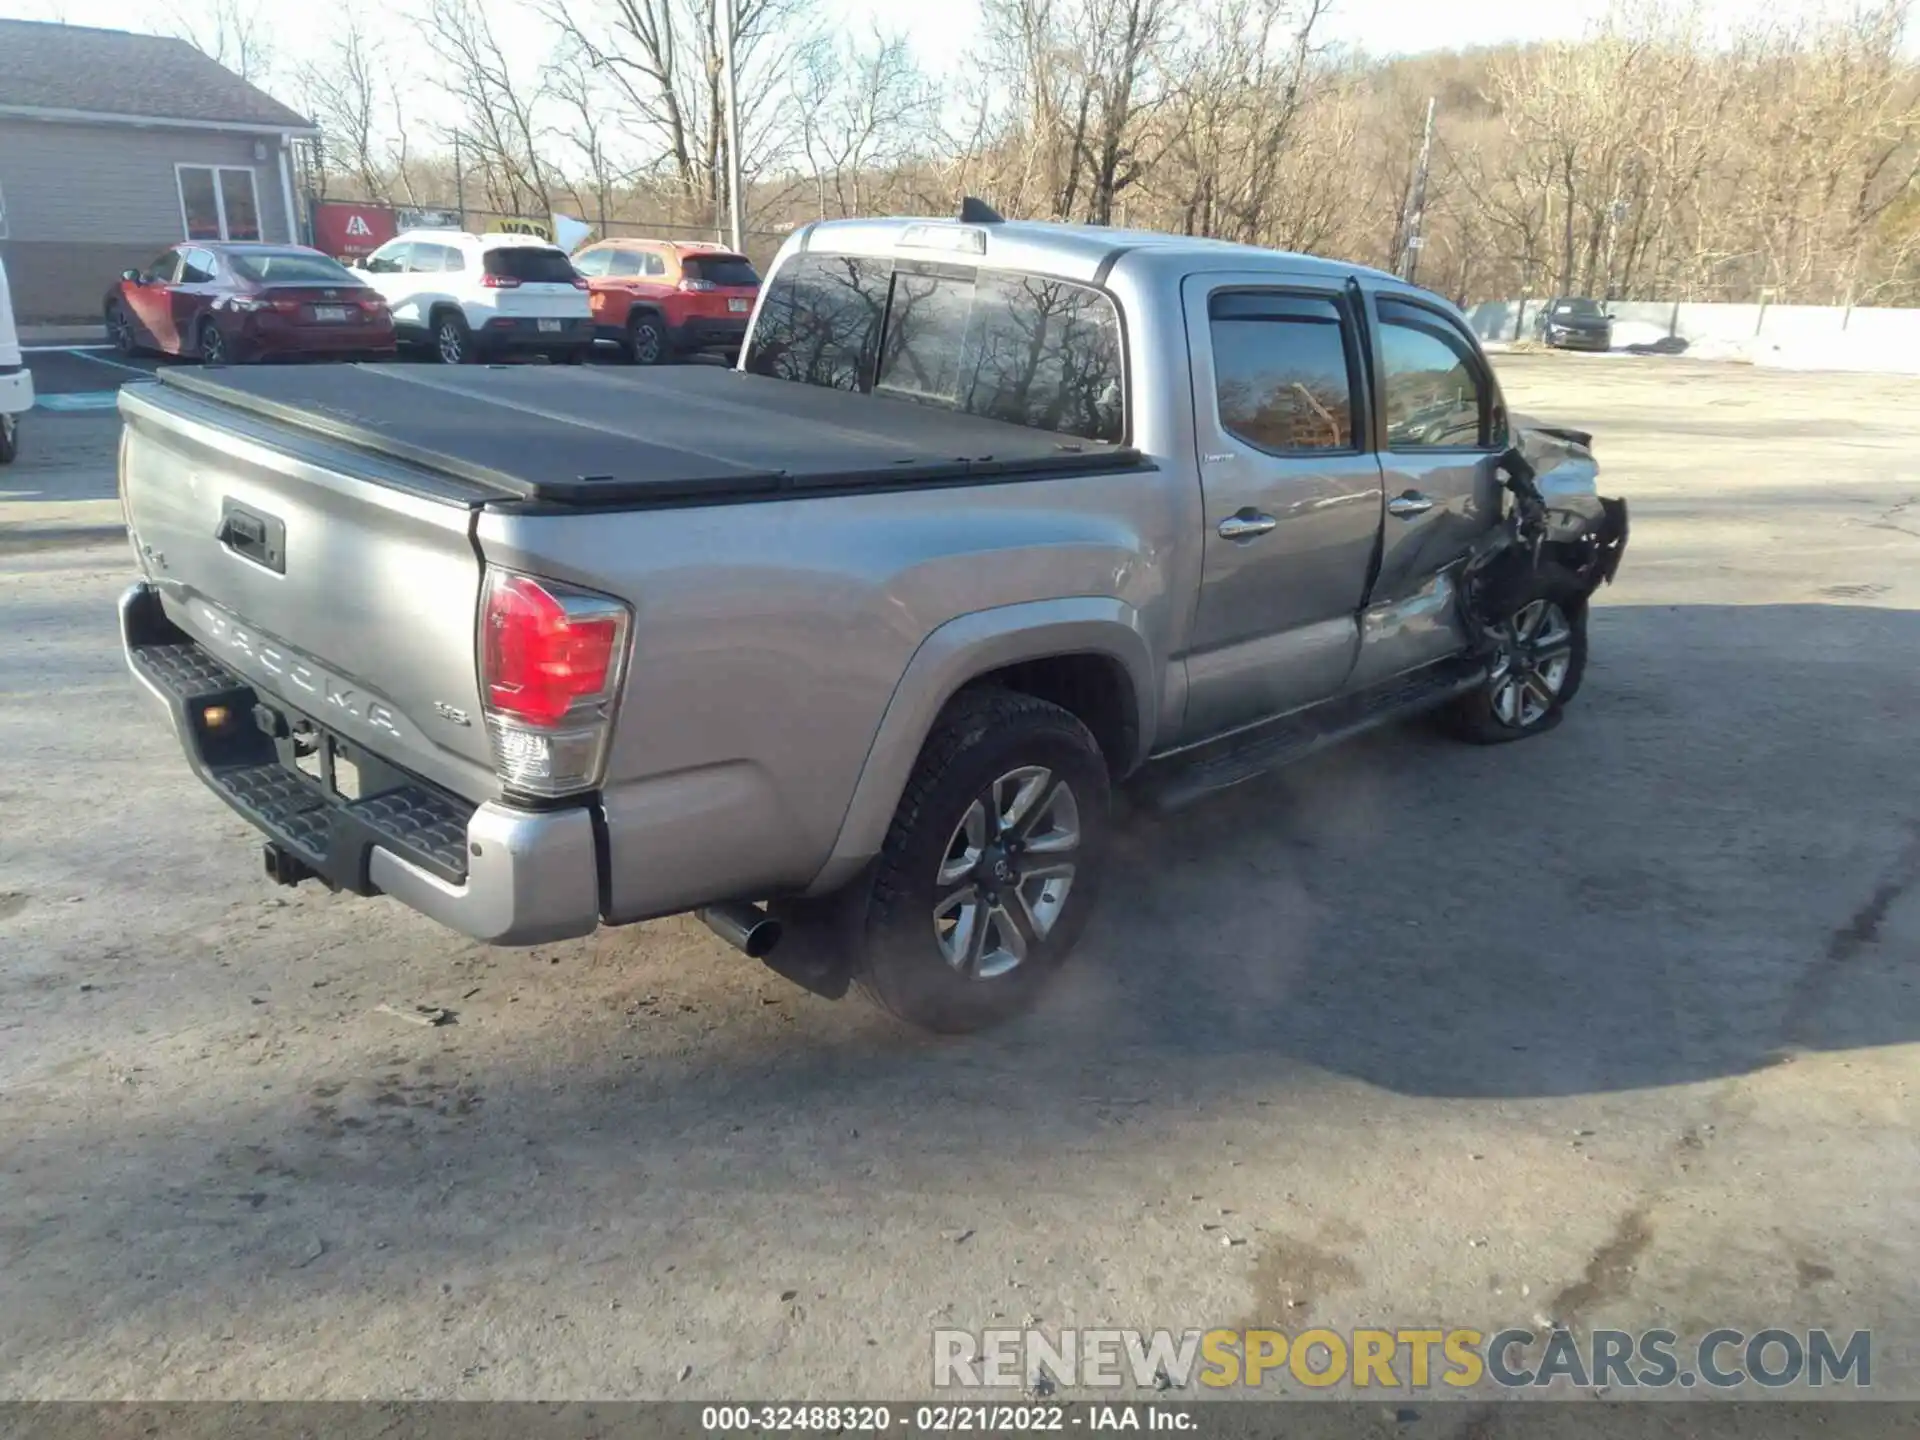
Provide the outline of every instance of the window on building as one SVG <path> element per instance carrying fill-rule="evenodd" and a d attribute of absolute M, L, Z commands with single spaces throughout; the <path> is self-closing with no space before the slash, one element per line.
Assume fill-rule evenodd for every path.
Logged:
<path fill-rule="evenodd" d="M 253 171 L 249 168 L 180 165 L 176 172 L 186 239 L 208 241 L 257 241 L 263 239 Z"/>
<path fill-rule="evenodd" d="M 1224 430 L 1265 451 L 1281 453 L 1352 450 L 1354 443 L 1352 404 L 1352 348 L 1339 305 L 1331 298 L 1248 291 L 1219 293 L 1210 299 L 1209 311 L 1218 411 Z"/>

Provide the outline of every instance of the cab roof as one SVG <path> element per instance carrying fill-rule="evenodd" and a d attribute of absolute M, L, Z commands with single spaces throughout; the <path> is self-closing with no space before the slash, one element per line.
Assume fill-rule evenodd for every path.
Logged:
<path fill-rule="evenodd" d="M 958 263 L 981 263 L 1058 274 L 1065 278 L 1092 280 L 1125 257 L 1174 260 L 1202 258 L 1228 264 L 1243 258 L 1251 268 L 1271 268 L 1278 262 L 1291 272 L 1322 273 L 1331 278 L 1361 275 L 1396 283 L 1395 277 L 1368 266 L 1299 253 L 1284 252 L 1208 238 L 1080 224 L 1023 221 L 961 222 L 946 217 L 838 220 L 813 223 L 796 234 L 801 249 L 901 258 L 946 259 Z"/>

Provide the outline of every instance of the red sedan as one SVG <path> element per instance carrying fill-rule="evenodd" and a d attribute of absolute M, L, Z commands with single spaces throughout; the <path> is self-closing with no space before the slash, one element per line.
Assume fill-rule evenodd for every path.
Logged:
<path fill-rule="evenodd" d="M 128 270 L 105 298 L 105 317 L 110 338 L 127 356 L 150 351 L 220 364 L 279 358 L 393 358 L 397 346 L 392 317 L 385 300 L 359 277 L 320 252 L 303 247 L 260 244 L 187 242 L 167 249 L 144 270 Z"/>

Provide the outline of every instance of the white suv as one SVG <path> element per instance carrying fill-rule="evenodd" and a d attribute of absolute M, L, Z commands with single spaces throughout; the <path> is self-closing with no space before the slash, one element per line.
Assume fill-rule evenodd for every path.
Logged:
<path fill-rule="evenodd" d="M 536 237 L 512 234 L 478 235 L 456 231 L 422 230 L 405 232 L 375 251 L 358 267 L 388 302 L 400 338 L 429 344 L 445 364 L 471 363 L 509 353 L 543 353 L 554 359 L 577 364 L 594 346 L 594 324 L 587 285 L 561 249 Z"/>
<path fill-rule="evenodd" d="M 20 417 L 34 405 L 34 392 L 31 374 L 25 367 L 16 332 L 4 262 L 0 260 L 0 464 L 10 463 L 17 455 Z"/>

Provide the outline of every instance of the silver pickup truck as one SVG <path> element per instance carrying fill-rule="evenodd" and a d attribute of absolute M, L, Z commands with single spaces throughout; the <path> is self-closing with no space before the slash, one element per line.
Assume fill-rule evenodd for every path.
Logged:
<path fill-rule="evenodd" d="M 180 370 L 122 391 L 121 491 L 143 578 L 120 603 L 126 655 L 205 783 L 264 834 L 269 877 L 394 898 L 471 937 L 528 945 L 693 909 L 739 948 L 830 994 L 854 981 L 901 1018 L 942 1031 L 975 1029 L 1023 1007 L 1076 942 L 1096 897 L 1114 787 L 1176 805 L 1398 716 L 1431 709 L 1472 742 L 1513 740 L 1553 727 L 1582 681 L 1588 595 L 1615 572 L 1626 542 L 1625 503 L 1597 496 L 1589 438 L 1510 417 L 1493 370 L 1455 308 L 1388 275 L 1325 260 L 1164 235 L 1004 221 L 971 203 L 960 219 L 822 222 L 788 239 L 761 294 L 738 368 L 334 367 Z"/>

